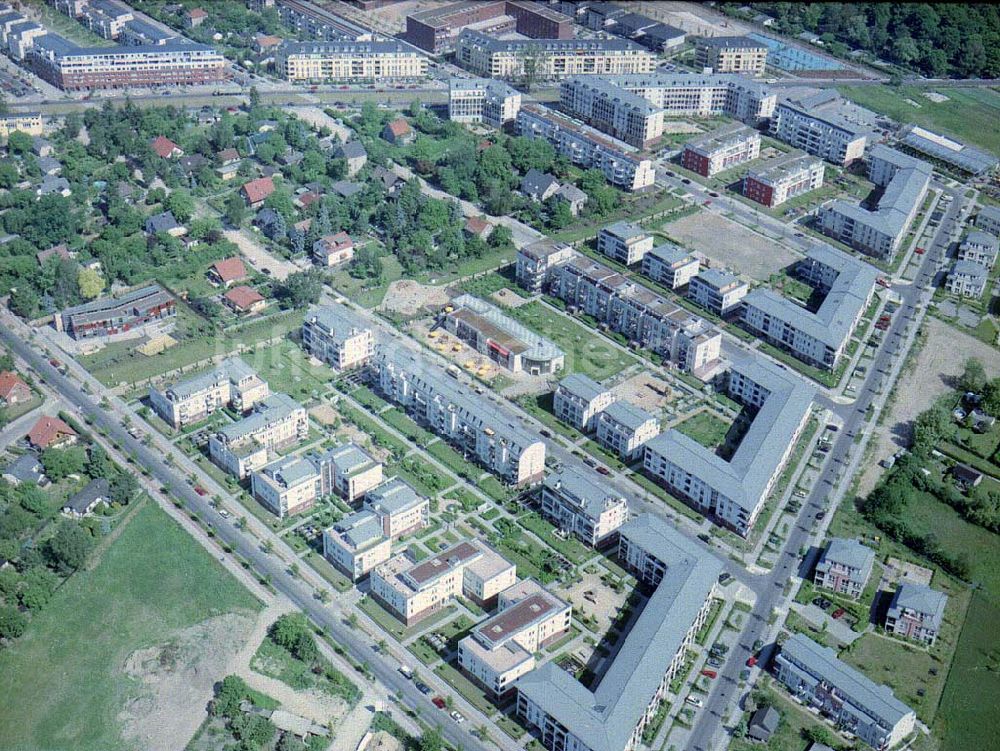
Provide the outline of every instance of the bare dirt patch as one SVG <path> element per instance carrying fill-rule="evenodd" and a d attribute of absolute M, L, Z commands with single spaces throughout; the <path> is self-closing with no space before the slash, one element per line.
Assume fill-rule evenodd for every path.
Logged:
<path fill-rule="evenodd" d="M 492 299 L 501 305 L 508 307 L 515 308 L 519 307 L 530 302 L 528 299 L 505 287 L 492 294 Z"/>
<path fill-rule="evenodd" d="M 761 281 L 767 280 L 773 274 L 797 260 L 797 256 L 788 249 L 734 221 L 707 211 L 703 211 L 663 225 L 662 230 L 675 240 L 711 260 L 713 266 L 727 267 L 737 273 Z"/>
<path fill-rule="evenodd" d="M 704 129 L 698 125 L 689 121 L 684 120 L 680 121 L 672 121 L 664 122 L 664 133 L 669 134 L 693 134 L 702 132 Z"/>
<path fill-rule="evenodd" d="M 327 404 L 320 404 L 313 407 L 308 410 L 309 414 L 319 423 L 325 427 L 328 427 L 336 424 L 338 417 L 336 410 L 331 406 Z"/>
<path fill-rule="evenodd" d="M 399 740 L 385 731 L 376 731 L 371 737 L 364 751 L 402 751 L 402 745 Z"/>
<path fill-rule="evenodd" d="M 203 721 L 206 703 L 212 695 L 214 683 L 224 677 L 230 657 L 240 650 L 254 626 L 254 619 L 245 615 L 229 614 L 215 617 L 178 632 L 168 642 L 135 651 L 127 658 L 123 668 L 125 673 L 136 680 L 139 695 L 128 702 L 119 715 L 125 740 L 136 747 L 149 751 L 171 751 L 185 746 Z"/>
<path fill-rule="evenodd" d="M 674 400 L 675 396 L 667 381 L 646 373 L 640 373 L 615 386 L 613 390 L 621 400 L 625 400 L 652 414 L 658 414 Z"/>
<path fill-rule="evenodd" d="M 226 239 L 236 244 L 241 253 L 254 268 L 263 273 L 263 269 L 267 268 L 273 278 L 280 281 L 285 279 L 290 274 L 300 270 L 292 262 L 274 256 L 246 229 L 223 231 Z"/>
<path fill-rule="evenodd" d="M 399 280 L 390 284 L 382 304 L 377 308 L 382 311 L 392 312 L 407 316 L 416 316 L 430 309 L 439 308 L 447 304 L 450 298 L 444 287 L 427 286 L 411 280 Z"/>
<path fill-rule="evenodd" d="M 600 577 L 606 571 L 599 566 L 597 574 L 584 573 L 582 581 L 575 583 L 559 594 L 564 599 L 573 603 L 574 611 L 594 616 L 597 620 L 597 632 L 602 635 L 609 630 L 613 621 L 617 617 L 619 608 L 623 606 L 632 590 L 628 585 L 622 587 L 622 591 L 618 592 L 603 583 Z"/>
<path fill-rule="evenodd" d="M 331 132 L 336 134 L 345 142 L 352 139 L 353 131 L 345 125 L 339 120 L 330 116 L 320 107 L 300 107 L 295 109 L 296 116 L 303 120 L 314 128 L 319 129 L 323 127 L 328 128 Z"/>

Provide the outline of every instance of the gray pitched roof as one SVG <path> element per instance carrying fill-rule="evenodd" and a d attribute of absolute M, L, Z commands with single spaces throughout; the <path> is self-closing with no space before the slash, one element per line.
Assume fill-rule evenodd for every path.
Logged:
<path fill-rule="evenodd" d="M 856 540 L 843 538 L 831 538 L 827 547 L 824 551 L 817 566 L 818 570 L 825 571 L 832 562 L 852 568 L 858 568 L 862 573 L 865 579 L 870 572 L 875 558 L 875 551 L 863 545 Z"/>
<path fill-rule="evenodd" d="M 20 482 L 37 484 L 43 479 L 44 475 L 38 454 L 31 452 L 27 452 L 18 457 L 4 468 L 2 474 L 11 476 Z"/>
<path fill-rule="evenodd" d="M 110 488 L 109 482 L 103 478 L 92 479 L 81 491 L 80 491 L 69 497 L 63 505 L 64 509 L 70 509 L 75 512 L 80 514 L 85 513 L 90 505 L 94 503 L 97 499 L 107 499 L 109 494 Z"/>
<path fill-rule="evenodd" d="M 558 186 L 558 180 L 550 174 L 541 172 L 536 169 L 532 168 L 525 175 L 521 182 L 521 192 L 532 195 L 542 195 L 553 186 Z"/>
<path fill-rule="evenodd" d="M 908 609 L 928 616 L 935 629 L 940 629 L 948 597 L 943 593 L 923 585 L 905 583 L 900 585 L 894 594 L 889 609 L 890 616 L 897 617 L 903 609 Z"/>
<path fill-rule="evenodd" d="M 333 529 L 340 533 L 343 538 L 356 549 L 362 548 L 384 539 L 382 523 L 374 513 L 368 510 L 361 510 L 344 518 L 333 525 Z"/>
<path fill-rule="evenodd" d="M 379 513 L 397 514 L 417 506 L 426 500 L 415 491 L 413 487 L 400 478 L 394 478 L 367 492 L 365 496 L 365 507 Z"/>
<path fill-rule="evenodd" d="M 367 153 L 363 145 L 360 141 L 353 140 L 341 144 L 335 148 L 334 152 L 339 156 L 346 159 L 350 159 L 362 157 L 367 157 Z"/>
<path fill-rule="evenodd" d="M 599 383 L 585 374 L 579 373 L 573 373 L 559 381 L 559 388 L 560 388 L 585 401 L 590 402 L 608 390 Z"/>
<path fill-rule="evenodd" d="M 171 211 L 166 211 L 150 217 L 146 220 L 145 228 L 147 233 L 152 234 L 157 234 L 163 232 L 167 232 L 180 226 Z"/>
<path fill-rule="evenodd" d="M 597 475 L 593 473 L 586 473 L 578 468 L 569 467 L 558 473 L 550 473 L 545 477 L 544 482 L 545 487 L 556 492 L 565 498 L 571 499 L 589 518 L 596 519 L 604 511 L 608 503 L 615 504 L 621 500 L 620 496 L 610 492 Z"/>
<path fill-rule="evenodd" d="M 630 402 L 623 400 L 617 400 L 609 405 L 601 414 L 615 422 L 620 424 L 631 430 L 636 430 L 647 422 L 656 419 L 654 416 Z"/>

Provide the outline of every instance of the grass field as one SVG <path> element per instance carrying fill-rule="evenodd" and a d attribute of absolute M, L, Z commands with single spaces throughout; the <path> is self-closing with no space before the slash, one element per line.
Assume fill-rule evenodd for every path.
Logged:
<path fill-rule="evenodd" d="M 536 301 L 508 311 L 511 316 L 517 319 L 539 334 L 550 339 L 564 351 L 566 358 L 565 367 L 567 372 L 581 372 L 597 380 L 603 380 L 637 362 L 635 358 L 618 350 L 596 333 Z"/>
<path fill-rule="evenodd" d="M 723 443 L 730 427 L 730 423 L 711 412 L 703 411 L 674 426 L 678 431 L 704 446 L 710 448 L 715 448 Z"/>
<path fill-rule="evenodd" d="M 5 748 L 27 751 L 34 749 L 65 749 L 108 751 L 125 748 L 116 717 L 133 691 L 132 682 L 120 672 L 126 657 L 137 649 L 166 641 L 174 632 L 228 612 L 252 612 L 261 605 L 178 525 L 150 503 L 133 518 L 94 569 L 76 574 L 62 587 L 20 640 L 0 654 L 0 694 L 5 698 L 0 718 L 0 737 Z"/>
<path fill-rule="evenodd" d="M 305 401 L 324 392 L 333 377 L 333 371 L 326 365 L 313 366 L 304 351 L 293 341 L 284 340 L 269 347 L 256 349 L 253 353 L 245 354 L 243 358 L 270 387 L 273 392 L 282 392 L 299 401 Z"/>
<path fill-rule="evenodd" d="M 391 254 L 381 258 L 383 277 L 382 282 L 377 284 L 369 279 L 360 279 L 353 277 L 345 270 L 336 271 L 332 276 L 331 286 L 347 298 L 366 308 L 374 308 L 381 304 L 389 285 L 402 277 L 402 268 L 397 258 Z"/>
<path fill-rule="evenodd" d="M 893 87 L 885 86 L 872 86 L 856 87 L 844 86 L 838 88 L 843 95 L 861 105 L 888 116 L 902 123 L 913 123 L 945 133 L 966 142 L 983 147 L 995 153 L 1000 153 L 1000 133 L 995 126 L 1000 113 L 1000 94 L 989 88 L 948 89 L 943 92 L 950 100 L 940 103 L 934 103 L 922 95 L 922 91 L 931 90 L 910 86 Z M 907 103 L 907 98 L 918 103 L 919 108 Z"/>

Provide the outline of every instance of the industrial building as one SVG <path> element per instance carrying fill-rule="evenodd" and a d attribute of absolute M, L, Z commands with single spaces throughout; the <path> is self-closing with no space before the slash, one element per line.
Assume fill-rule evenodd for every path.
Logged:
<path fill-rule="evenodd" d="M 435 55 L 452 51 L 459 36 L 466 29 L 484 33 L 497 34 L 514 32 L 533 39 L 573 39 L 572 19 L 543 3 L 529 2 L 522 0 L 479 0 L 446 4 L 413 13 L 406 17 L 406 30 L 402 38 L 427 52 Z"/>

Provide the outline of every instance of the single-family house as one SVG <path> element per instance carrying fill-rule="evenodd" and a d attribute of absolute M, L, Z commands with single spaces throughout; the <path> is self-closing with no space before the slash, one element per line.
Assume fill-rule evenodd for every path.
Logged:
<path fill-rule="evenodd" d="M 251 287 L 244 285 L 240 285 L 226 292 L 223 296 L 223 301 L 234 313 L 246 315 L 257 313 L 266 308 L 266 300 L 261 294 Z"/>
<path fill-rule="evenodd" d="M 395 145 L 404 145 L 412 142 L 415 138 L 415 133 L 407 121 L 402 118 L 398 118 L 386 124 L 381 134 L 383 139 Z"/>
<path fill-rule="evenodd" d="M 26 403 L 32 399 L 32 392 L 30 388 L 21 378 L 18 374 L 12 371 L 0 371 L 0 406 L 11 406 Z"/>
<path fill-rule="evenodd" d="M 162 158 L 167 159 L 179 157 L 184 155 L 184 151 L 175 143 L 164 136 L 158 136 L 151 140 L 150 145 L 154 152 Z"/>
<path fill-rule="evenodd" d="M 27 484 L 36 486 L 45 484 L 47 480 L 38 454 L 34 452 L 25 452 L 5 467 L 0 475 L 5 480 L 13 485 Z"/>
<path fill-rule="evenodd" d="M 28 444 L 34 448 L 41 450 L 64 447 L 76 443 L 78 436 L 73 429 L 58 417 L 42 416 L 35 423 L 26 436 Z"/>
<path fill-rule="evenodd" d="M 747 734 L 751 739 L 765 743 L 768 742 L 773 734 L 777 729 L 780 722 L 780 714 L 772 706 L 764 706 L 757 709 L 753 714 L 748 724 Z"/>
<path fill-rule="evenodd" d="M 263 205 L 264 201 L 276 190 L 272 177 L 262 177 L 250 181 L 244 184 L 241 189 L 243 197 L 248 206 L 252 208 L 257 208 Z"/>
<path fill-rule="evenodd" d="M 318 266 L 331 267 L 350 261 L 354 254 L 354 244 L 352 238 L 345 232 L 341 231 L 331 235 L 323 236 L 314 243 L 312 251 L 313 260 Z"/>
<path fill-rule="evenodd" d="M 478 238 L 485 241 L 489 236 L 493 229 L 493 225 L 483 218 L 474 216 L 468 218 L 465 223 L 464 228 L 465 233 L 469 236 Z"/>
<path fill-rule="evenodd" d="M 347 176 L 351 177 L 358 173 L 365 165 L 367 161 L 367 153 L 363 145 L 360 141 L 353 140 L 345 143 L 339 144 L 333 149 L 333 155 L 337 158 L 345 160 L 347 165 Z"/>
<path fill-rule="evenodd" d="M 180 224 L 175 218 L 171 211 L 166 211 L 159 214 L 151 216 L 146 220 L 145 227 L 145 231 L 147 235 L 154 236 L 164 233 L 174 237 L 181 237 L 187 233 L 187 228 Z"/>
<path fill-rule="evenodd" d="M 208 271 L 209 280 L 214 284 L 228 288 L 231 284 L 245 280 L 247 276 L 246 266 L 240 258 L 235 256 L 215 262 Z"/>
<path fill-rule="evenodd" d="M 532 167 L 525 175 L 521 182 L 520 187 L 521 192 L 533 201 L 538 202 L 543 202 L 556 193 L 560 189 L 560 184 L 556 178 L 550 174 L 541 172 Z"/>
<path fill-rule="evenodd" d="M 192 8 L 187 11 L 185 15 L 185 21 L 188 27 L 193 28 L 200 26 L 208 17 L 208 13 L 203 8 Z"/>
<path fill-rule="evenodd" d="M 82 518 L 92 513 L 100 504 L 107 504 L 110 500 L 110 484 L 105 478 L 97 478 L 91 480 L 82 490 L 68 497 L 62 508 L 62 513 L 75 518 Z"/>
<path fill-rule="evenodd" d="M 66 244 L 62 243 L 36 253 L 36 258 L 40 266 L 44 266 L 48 259 L 57 255 L 60 259 L 66 260 L 70 260 L 72 256 Z"/>
<path fill-rule="evenodd" d="M 566 183 L 561 186 L 555 195 L 557 199 L 566 202 L 569 206 L 569 210 L 573 216 L 578 216 L 588 201 L 588 196 L 584 191 L 571 184 Z"/>

